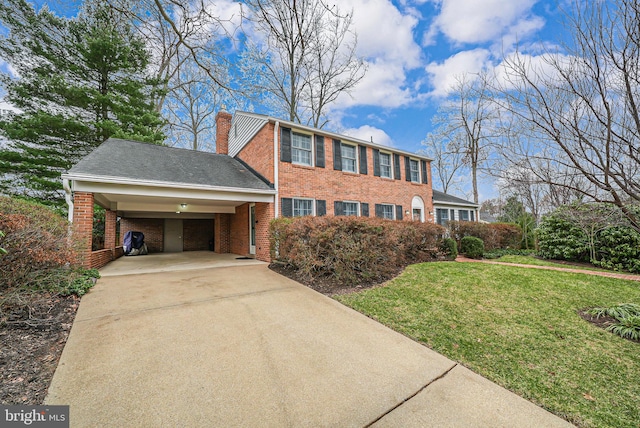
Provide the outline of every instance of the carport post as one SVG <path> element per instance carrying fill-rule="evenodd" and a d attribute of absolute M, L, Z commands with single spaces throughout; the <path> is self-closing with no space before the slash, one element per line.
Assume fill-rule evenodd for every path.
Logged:
<path fill-rule="evenodd" d="M 83 267 L 91 268 L 92 237 L 93 232 L 94 197 L 93 193 L 85 192 L 74 192 L 73 209 L 73 223 L 76 241 L 78 245 L 78 252 L 79 260 Z"/>
<path fill-rule="evenodd" d="M 114 211 L 107 209 L 105 212 L 105 238 L 104 245 L 105 249 L 111 250 L 112 254 L 112 259 L 116 259 L 116 221 L 117 215 L 116 211 Z"/>

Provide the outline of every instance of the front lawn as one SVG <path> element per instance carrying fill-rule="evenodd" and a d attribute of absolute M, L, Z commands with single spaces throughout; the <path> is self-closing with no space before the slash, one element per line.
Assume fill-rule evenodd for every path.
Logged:
<path fill-rule="evenodd" d="M 506 255 L 490 261 L 504 262 L 505 263 L 522 264 L 540 266 L 547 266 L 574 269 L 588 270 L 604 272 L 615 272 L 613 271 L 590 266 L 585 263 L 579 263 L 573 264 L 568 262 L 564 263 L 556 261 L 542 259 L 533 256 L 519 255 Z"/>
<path fill-rule="evenodd" d="M 582 319 L 578 312 L 583 308 L 624 303 L 640 303 L 640 283 L 580 274 L 475 263 L 438 262 L 409 266 L 404 273 L 384 286 L 352 294 L 335 296 L 337 300 L 418 341 L 579 426 L 637 427 L 640 420 L 640 343 L 628 341 L 605 331 Z"/>

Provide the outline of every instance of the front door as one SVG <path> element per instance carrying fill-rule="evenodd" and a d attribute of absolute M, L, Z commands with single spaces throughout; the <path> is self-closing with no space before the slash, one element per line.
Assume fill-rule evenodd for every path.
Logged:
<path fill-rule="evenodd" d="M 255 224 L 256 226 L 255 215 L 255 204 L 250 204 L 249 211 L 249 221 L 250 243 L 250 254 L 256 254 L 256 229 Z"/>
<path fill-rule="evenodd" d="M 183 219 L 165 219 L 164 232 L 164 252 L 183 252 Z"/>

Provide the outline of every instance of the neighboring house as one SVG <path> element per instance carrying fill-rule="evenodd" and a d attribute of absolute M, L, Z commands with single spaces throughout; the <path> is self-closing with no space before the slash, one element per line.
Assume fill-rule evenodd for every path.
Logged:
<path fill-rule="evenodd" d="M 444 225 L 450 220 L 461 221 L 478 221 L 479 217 L 479 209 L 480 205 L 433 189 L 433 206 L 435 210 L 435 221 L 437 224 Z"/>
<path fill-rule="evenodd" d="M 249 255 L 265 261 L 270 261 L 268 228 L 271 220 L 279 216 L 328 215 L 374 216 L 397 220 L 433 221 L 430 159 L 416 154 L 258 114 L 238 112 L 233 116 L 225 111 L 216 116 L 217 130 L 215 154 L 114 139 L 106 141 L 62 176 L 69 197 L 70 215 L 81 238 L 86 266 L 99 267 L 121 254 L 116 238 L 116 218 L 120 216 L 120 238 L 129 230 L 143 231 L 150 252 L 164 252 L 212 249 L 216 252 Z M 94 202 L 106 209 L 105 250 L 91 252 L 92 219 Z"/>

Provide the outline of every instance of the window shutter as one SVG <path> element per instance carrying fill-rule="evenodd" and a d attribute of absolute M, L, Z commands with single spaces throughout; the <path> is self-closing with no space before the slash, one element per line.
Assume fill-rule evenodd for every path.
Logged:
<path fill-rule="evenodd" d="M 422 183 L 424 184 L 428 184 L 427 166 L 427 162 L 423 160 L 421 160 Z"/>
<path fill-rule="evenodd" d="M 454 209 L 450 209 L 450 216 L 449 220 L 454 221 L 455 219 L 455 211 Z"/>
<path fill-rule="evenodd" d="M 405 160 L 405 177 L 406 181 L 411 181 L 411 171 L 410 160 L 409 158 L 405 156 L 404 158 Z"/>
<path fill-rule="evenodd" d="M 360 206 L 361 210 L 361 216 L 365 217 L 369 217 L 369 204 L 367 203 L 361 202 Z"/>
<path fill-rule="evenodd" d="M 367 157 L 367 147 L 365 146 L 359 146 L 360 156 L 359 162 L 360 164 L 360 174 L 364 174 L 364 175 L 368 174 Z"/>
<path fill-rule="evenodd" d="M 339 140 L 335 140 L 334 138 L 333 143 L 333 156 L 334 170 L 338 170 L 341 171 L 342 169 L 341 152 L 341 141 Z"/>
<path fill-rule="evenodd" d="M 400 205 L 396 205 L 396 220 L 403 220 L 403 207 Z"/>
<path fill-rule="evenodd" d="M 379 155 L 380 153 L 378 149 L 373 149 L 373 156 L 374 172 L 374 176 L 380 177 L 380 157 Z"/>
<path fill-rule="evenodd" d="M 344 210 L 343 203 L 340 201 L 335 201 L 334 204 L 334 215 L 336 216 L 340 216 L 344 215 Z"/>
<path fill-rule="evenodd" d="M 475 212 L 474 210 L 470 210 L 470 221 L 475 221 Z"/>
<path fill-rule="evenodd" d="M 326 201 L 324 200 L 316 200 L 316 215 L 319 216 L 325 216 L 326 214 Z"/>
<path fill-rule="evenodd" d="M 315 162 L 315 166 L 323 168 L 325 167 L 325 156 L 324 141 L 324 137 L 319 135 L 315 135 L 315 147 L 316 151 Z"/>
<path fill-rule="evenodd" d="M 281 204 L 282 216 L 287 217 L 292 217 L 293 215 L 293 202 L 292 198 L 281 198 Z"/>
<path fill-rule="evenodd" d="M 400 158 L 401 157 L 397 154 L 393 154 L 394 164 L 394 177 L 396 180 L 400 180 L 401 178 Z"/>
<path fill-rule="evenodd" d="M 442 224 L 442 210 L 440 209 L 436 209 L 436 220 L 437 224 L 443 225 Z"/>
<path fill-rule="evenodd" d="M 281 147 L 281 162 L 287 162 L 292 163 L 291 146 L 291 129 L 282 127 L 281 130 L 281 139 L 280 143 Z"/>
<path fill-rule="evenodd" d="M 375 216 L 378 217 L 383 217 L 383 209 L 381 204 L 375 204 Z"/>

